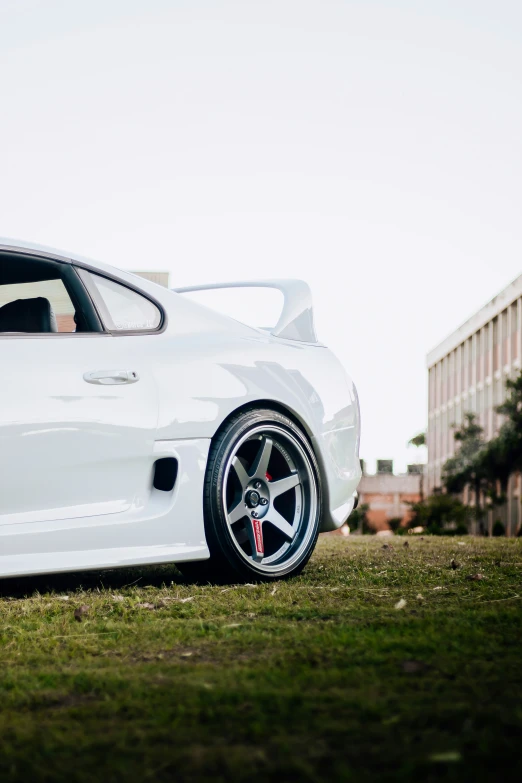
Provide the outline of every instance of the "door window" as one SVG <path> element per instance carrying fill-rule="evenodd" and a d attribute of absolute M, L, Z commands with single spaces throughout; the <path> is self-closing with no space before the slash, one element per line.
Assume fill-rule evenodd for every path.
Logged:
<path fill-rule="evenodd" d="M 0 335 L 69 333 L 101 331 L 102 329 L 91 302 L 73 269 L 70 265 L 49 260 L 0 253 Z"/>
<path fill-rule="evenodd" d="M 53 328 L 52 314 L 49 320 L 50 328 L 41 331 L 74 332 L 76 328 L 74 319 L 75 309 L 62 280 L 50 280 L 31 283 L 25 283 L 10 285 L 0 285 L 0 324 L 5 319 L 5 326 L 9 328 L 9 319 L 5 317 L 9 309 L 14 316 L 15 307 L 14 303 L 18 302 L 16 309 L 20 311 L 32 307 L 35 299 L 44 299 L 49 302 L 51 311 L 54 316 L 56 328 Z M 11 329 L 1 327 L 1 331 L 24 331 L 26 330 L 13 327 L 20 326 L 17 313 Z M 7 304 L 12 306 L 5 310 L 3 319 L 1 311 Z"/>

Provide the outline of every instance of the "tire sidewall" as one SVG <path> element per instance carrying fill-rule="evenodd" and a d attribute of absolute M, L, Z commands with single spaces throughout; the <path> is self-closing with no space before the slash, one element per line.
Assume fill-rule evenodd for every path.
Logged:
<path fill-rule="evenodd" d="M 211 450 L 207 467 L 206 489 L 204 503 L 205 526 L 210 553 L 218 569 L 230 570 L 239 578 L 254 581 L 274 581 L 294 576 L 301 572 L 313 553 L 317 540 L 322 511 L 322 494 L 321 475 L 315 455 L 309 441 L 297 425 L 284 415 L 268 409 L 249 410 L 227 423 L 218 433 L 215 440 L 215 448 Z M 276 426 L 298 440 L 308 459 L 315 478 L 317 496 L 316 501 L 315 518 L 307 523 L 314 528 L 305 547 L 297 560 L 290 562 L 287 569 L 283 568 L 273 573 L 256 568 L 255 563 L 250 564 L 238 552 L 225 516 L 225 472 L 227 463 L 240 440 L 251 431 L 263 426 Z"/>

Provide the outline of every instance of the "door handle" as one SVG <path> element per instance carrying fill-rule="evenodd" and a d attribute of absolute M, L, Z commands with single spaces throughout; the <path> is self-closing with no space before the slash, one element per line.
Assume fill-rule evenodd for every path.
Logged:
<path fill-rule="evenodd" d="M 86 382 L 99 385 L 120 385 L 136 383 L 139 379 L 139 375 L 136 371 L 128 370 L 99 370 L 97 371 L 86 372 L 83 377 Z"/>

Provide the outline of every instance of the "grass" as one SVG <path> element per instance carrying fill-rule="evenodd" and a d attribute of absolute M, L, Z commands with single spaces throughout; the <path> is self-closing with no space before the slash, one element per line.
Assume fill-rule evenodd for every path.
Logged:
<path fill-rule="evenodd" d="M 59 781 L 230 781 L 463 781 L 520 780 L 522 724 L 522 540 L 415 538 L 395 538 L 387 549 L 378 538 L 323 537 L 303 577 L 274 585 L 222 587 L 186 585 L 173 566 L 0 581 L 0 781 Z"/>

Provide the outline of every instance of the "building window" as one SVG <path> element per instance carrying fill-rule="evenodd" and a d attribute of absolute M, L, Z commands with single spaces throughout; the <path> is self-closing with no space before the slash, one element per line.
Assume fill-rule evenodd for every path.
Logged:
<path fill-rule="evenodd" d="M 448 426 L 447 423 L 448 419 L 448 415 L 446 411 L 444 411 L 441 416 L 441 429 L 442 443 L 441 456 L 445 458 L 447 451 L 447 430 Z"/>
<path fill-rule="evenodd" d="M 495 406 L 500 405 L 502 402 L 503 385 L 502 378 L 495 379 L 495 387 L 494 402 Z"/>
<path fill-rule="evenodd" d="M 491 327 L 491 323 L 484 326 L 484 378 L 488 377 L 492 371 L 492 360 L 490 348 Z"/>
<path fill-rule="evenodd" d="M 517 301 L 511 305 L 511 336 L 510 357 L 511 361 L 516 360 L 518 353 L 518 342 L 517 338 L 518 322 L 518 306 Z"/>
<path fill-rule="evenodd" d="M 500 336 L 499 323 L 498 318 L 495 318 L 492 323 L 493 333 L 493 372 L 499 369 L 499 352 L 500 348 L 499 346 Z"/>
<path fill-rule="evenodd" d="M 518 304 L 516 300 L 511 306 L 511 333 L 516 333 L 519 327 L 518 320 Z"/>
<path fill-rule="evenodd" d="M 429 412 L 431 412 L 435 409 L 436 405 L 435 396 L 435 369 L 432 367 L 429 371 Z"/>
<path fill-rule="evenodd" d="M 484 390 L 480 388 L 477 392 L 477 412 L 479 415 L 483 413 L 484 408 L 483 404 L 484 400 Z"/>
<path fill-rule="evenodd" d="M 462 420 L 462 407 L 460 402 L 457 402 L 455 406 L 454 417 L 454 423 L 456 427 L 460 427 Z"/>
<path fill-rule="evenodd" d="M 501 362 L 503 365 L 507 364 L 509 360 L 508 349 L 509 344 L 508 339 L 509 339 L 508 326 L 508 311 L 507 309 L 502 312 L 501 316 L 502 320 L 502 339 Z"/>
<path fill-rule="evenodd" d="M 469 397 L 468 406 L 468 410 L 471 412 L 476 413 L 477 411 L 476 398 L 476 394 L 474 390 L 470 395 Z"/>

